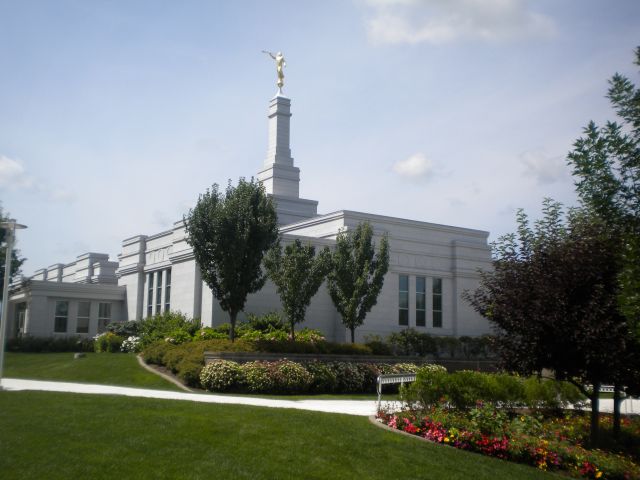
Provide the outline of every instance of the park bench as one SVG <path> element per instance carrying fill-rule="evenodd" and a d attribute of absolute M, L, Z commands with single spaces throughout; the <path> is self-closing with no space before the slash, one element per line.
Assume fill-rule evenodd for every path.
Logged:
<path fill-rule="evenodd" d="M 380 410 L 382 393 L 382 386 L 385 385 L 397 384 L 404 385 L 405 382 L 412 382 L 416 380 L 416 373 L 405 373 L 403 374 L 393 374 L 381 375 L 377 376 L 376 389 L 378 397 L 377 403 L 378 407 L 378 411 Z"/>

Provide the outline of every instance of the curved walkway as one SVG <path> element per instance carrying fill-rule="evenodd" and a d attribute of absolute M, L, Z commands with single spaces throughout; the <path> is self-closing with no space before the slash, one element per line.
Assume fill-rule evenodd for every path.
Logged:
<path fill-rule="evenodd" d="M 287 408 L 362 416 L 376 415 L 377 402 L 373 400 L 316 400 L 312 399 L 298 400 L 287 400 L 207 394 L 145 389 L 104 385 L 46 381 L 41 381 L 3 378 L 0 382 L 2 389 L 9 391 L 22 391 L 27 390 L 91 394 L 116 395 L 135 397 L 190 401 L 209 403 L 233 404 L 275 408 Z M 640 399 L 625 399 L 621 407 L 621 413 L 626 414 L 640 414 Z M 601 399 L 599 409 L 603 412 L 612 412 L 613 399 Z M 394 406 L 399 406 L 399 402 L 393 402 Z"/>
<path fill-rule="evenodd" d="M 373 400 L 287 400 L 195 393 L 145 389 L 92 384 L 88 384 L 3 378 L 0 383 L 4 390 L 11 391 L 31 390 L 91 394 L 116 395 L 136 397 L 190 401 L 208 403 L 217 403 L 243 405 L 277 408 L 287 408 L 363 416 L 370 416 L 376 413 L 377 402 Z"/>

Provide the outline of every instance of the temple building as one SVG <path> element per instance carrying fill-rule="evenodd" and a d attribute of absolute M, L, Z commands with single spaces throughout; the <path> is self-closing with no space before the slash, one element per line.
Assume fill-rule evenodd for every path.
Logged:
<path fill-rule="evenodd" d="M 333 247 L 338 232 L 355 228 L 360 222 L 369 222 L 373 226 L 376 244 L 384 234 L 388 235 L 390 263 L 378 301 L 356 332 L 356 342 L 371 334 L 383 336 L 409 327 L 435 335 L 480 335 L 489 332 L 489 324 L 460 297 L 463 291 L 476 288 L 479 283 L 479 270 L 490 268 L 491 262 L 488 232 L 347 210 L 318 214 L 318 201 L 300 198 L 300 169 L 295 166 L 290 147 L 291 102 L 280 91 L 269 103 L 268 119 L 269 139 L 266 159 L 256 175 L 275 202 L 283 245 L 297 239 L 318 247 Z M 107 254 L 85 253 L 69 264 L 56 264 L 41 270 L 11 292 L 9 310 L 9 337 L 19 335 L 46 336 L 92 336 L 102 331 L 109 322 L 140 319 L 167 311 L 179 311 L 192 318 L 199 318 L 206 327 L 228 322 L 229 318 L 203 282 L 191 248 L 186 241 L 184 224 L 180 219 L 171 229 L 148 235 L 136 235 L 124 240 L 117 262 L 110 261 Z M 331 341 L 349 341 L 349 334 L 323 285 L 310 304 L 302 327 L 318 328 Z M 260 314 L 281 310 L 280 300 L 273 283 L 267 282 L 263 289 L 247 298 L 244 314 Z"/>

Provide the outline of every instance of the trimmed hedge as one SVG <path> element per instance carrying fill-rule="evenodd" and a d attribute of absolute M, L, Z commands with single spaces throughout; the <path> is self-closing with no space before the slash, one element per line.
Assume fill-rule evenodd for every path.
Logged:
<path fill-rule="evenodd" d="M 241 364 L 232 361 L 218 360 L 211 362 L 201 370 L 200 381 L 204 389 L 216 392 L 239 392 L 285 394 L 322 393 L 371 393 L 375 391 L 376 379 L 382 372 L 382 365 L 362 363 L 336 362 L 325 363 L 313 361 L 304 364 L 284 359 L 275 362 L 257 361 Z M 405 367 L 398 367 L 394 373 L 416 370 L 417 366 L 412 364 L 401 364 Z"/>
<path fill-rule="evenodd" d="M 66 337 L 62 338 L 54 337 L 33 337 L 29 335 L 10 339 L 7 342 L 7 350 L 13 352 L 26 352 L 30 353 L 51 352 L 94 352 L 93 338 L 71 337 Z"/>
<path fill-rule="evenodd" d="M 534 377 L 525 378 L 506 374 L 494 374 L 471 371 L 459 371 L 450 373 L 431 367 L 419 368 L 416 381 L 406 388 L 404 392 L 406 399 L 424 410 L 444 404 L 456 409 L 467 410 L 476 406 L 477 402 L 492 403 L 509 408 L 527 407 L 534 409 L 554 409 L 564 407 L 568 404 L 584 401 L 584 397 L 574 385 L 564 382 Z"/>

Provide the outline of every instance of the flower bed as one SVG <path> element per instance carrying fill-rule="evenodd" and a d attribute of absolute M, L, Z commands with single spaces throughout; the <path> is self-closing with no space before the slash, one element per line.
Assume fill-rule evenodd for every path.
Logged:
<path fill-rule="evenodd" d="M 623 453 L 584 448 L 584 439 L 588 430 L 588 423 L 582 413 L 574 413 L 558 418 L 548 418 L 532 414 L 509 414 L 489 405 L 480 404 L 466 412 L 433 407 L 425 414 L 420 415 L 410 411 L 396 413 L 378 412 L 378 421 L 392 428 L 436 442 L 457 448 L 534 466 L 540 469 L 563 472 L 575 477 L 602 479 L 640 479 L 637 444 L 632 442 L 630 451 Z M 623 423 L 623 433 L 628 438 L 640 439 L 640 418 L 627 419 Z M 618 444 L 618 450 L 625 447 Z"/>
<path fill-rule="evenodd" d="M 379 374 L 413 372 L 418 369 L 418 365 L 407 363 L 394 365 L 344 362 L 323 362 L 313 361 L 301 363 L 284 359 L 276 361 L 256 361 L 240 364 L 232 361 L 218 360 L 208 363 L 200 372 L 200 382 L 203 388 L 216 392 L 238 392 L 291 394 L 314 393 L 371 393 L 375 391 L 376 379 Z"/>

